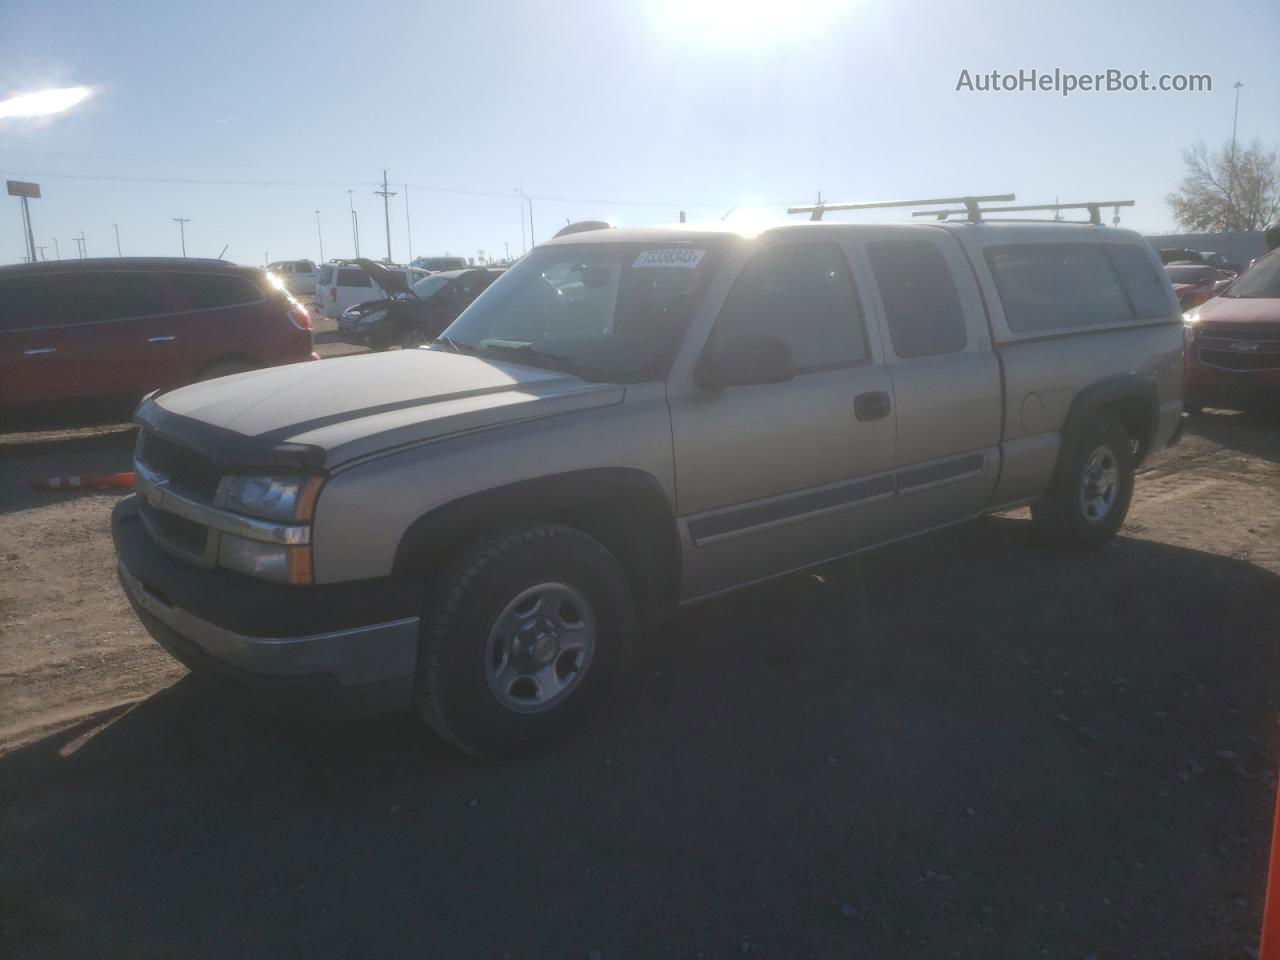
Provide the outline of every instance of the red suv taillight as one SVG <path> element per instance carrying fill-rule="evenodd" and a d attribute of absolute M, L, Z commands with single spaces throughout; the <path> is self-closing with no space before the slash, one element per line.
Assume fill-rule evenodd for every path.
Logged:
<path fill-rule="evenodd" d="M 288 312 L 289 318 L 296 328 L 301 330 L 310 332 L 314 331 L 314 323 L 310 315 L 307 310 L 300 306 L 292 307 Z"/>

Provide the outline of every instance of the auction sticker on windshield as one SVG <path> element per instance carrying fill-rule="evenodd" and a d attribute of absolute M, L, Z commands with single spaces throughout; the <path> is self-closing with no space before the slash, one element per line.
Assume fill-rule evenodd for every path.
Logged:
<path fill-rule="evenodd" d="M 655 250 L 648 250 L 640 253 L 633 264 L 633 268 L 670 267 L 696 268 L 705 254 L 705 250 L 684 248 L 667 248 Z"/>

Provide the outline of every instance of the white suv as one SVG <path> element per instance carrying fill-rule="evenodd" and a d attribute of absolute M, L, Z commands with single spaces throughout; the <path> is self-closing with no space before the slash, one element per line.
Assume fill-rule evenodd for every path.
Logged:
<path fill-rule="evenodd" d="M 335 261 L 325 264 L 320 268 L 315 287 L 314 307 L 317 314 L 336 319 L 348 308 L 360 303 L 390 298 L 395 291 L 386 291 L 358 261 Z M 429 271 L 401 265 L 377 263 L 379 267 L 403 274 L 409 286 L 429 275 Z"/>
<path fill-rule="evenodd" d="M 317 269 L 316 264 L 309 260 L 297 260 L 293 261 L 279 261 L 268 264 L 267 270 L 278 277 L 288 291 L 296 297 L 313 295 L 316 289 Z"/>

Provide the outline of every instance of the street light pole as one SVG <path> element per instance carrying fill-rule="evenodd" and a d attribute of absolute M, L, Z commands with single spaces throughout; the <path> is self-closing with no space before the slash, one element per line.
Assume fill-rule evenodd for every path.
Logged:
<path fill-rule="evenodd" d="M 122 257 L 121 246 L 120 241 L 118 224 L 113 223 L 112 225 L 114 229 L 117 248 L 117 253 L 118 257 Z"/>
<path fill-rule="evenodd" d="M 353 198 L 354 190 L 348 188 L 350 216 L 352 225 L 353 237 L 354 256 L 358 259 L 360 255 L 358 231 L 358 218 L 353 203 Z"/>
<path fill-rule="evenodd" d="M 185 245 L 185 222 L 191 222 L 189 218 L 174 217 L 173 220 L 179 223 L 182 254 L 184 258 L 187 256 Z"/>
<path fill-rule="evenodd" d="M 1234 192 L 1236 177 L 1237 138 L 1238 116 L 1240 89 L 1244 84 L 1238 81 L 1234 84 L 1235 94 L 1235 100 L 1233 114 L 1233 126 L 1231 144 L 1231 157 L 1228 184 L 1228 212 L 1234 219 L 1235 215 L 1235 203 Z M 1232 225 L 1239 229 L 1241 224 L 1237 223 Z"/>
<path fill-rule="evenodd" d="M 320 262 L 324 263 L 323 248 L 323 241 L 320 218 L 320 210 L 315 211 L 317 225 L 317 229 L 320 252 Z"/>
<path fill-rule="evenodd" d="M 404 195 L 406 211 L 406 225 L 408 245 L 408 250 L 406 258 L 406 263 L 412 263 L 412 236 L 409 199 L 409 186 L 406 182 L 404 185 Z"/>

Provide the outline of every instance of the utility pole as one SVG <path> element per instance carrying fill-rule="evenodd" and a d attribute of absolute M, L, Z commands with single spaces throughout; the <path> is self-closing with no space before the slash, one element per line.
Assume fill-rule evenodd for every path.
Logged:
<path fill-rule="evenodd" d="M 406 222 L 408 245 L 408 250 L 406 259 L 406 263 L 411 263 L 413 258 L 412 255 L 412 236 L 410 216 L 409 195 L 409 186 L 406 182 L 404 185 L 404 195 L 406 211 Z"/>
<path fill-rule="evenodd" d="M 534 226 L 533 203 L 532 198 L 527 195 L 522 189 L 516 187 L 516 191 L 522 197 L 522 201 L 528 203 L 529 209 L 529 246 L 532 247 L 536 245 L 536 241 L 534 237 Z"/>
<path fill-rule="evenodd" d="M 55 259 L 60 260 L 60 247 L 57 239 L 55 236 Z"/>
<path fill-rule="evenodd" d="M 115 236 L 117 247 L 117 253 L 118 257 L 122 257 L 121 246 L 120 241 L 118 224 L 113 223 L 112 225 L 115 232 Z"/>
<path fill-rule="evenodd" d="M 320 252 L 320 262 L 324 263 L 323 248 L 323 241 L 320 218 L 320 210 L 315 211 Z"/>
<path fill-rule="evenodd" d="M 510 262 L 509 242 L 504 241 L 505 258 L 507 262 Z"/>
<path fill-rule="evenodd" d="M 173 220 L 179 223 L 182 253 L 184 259 L 187 255 L 185 245 L 185 222 L 191 222 L 189 218 L 174 217 Z"/>
<path fill-rule="evenodd" d="M 349 201 L 349 205 L 353 234 L 354 257 L 359 258 L 360 254 L 358 231 L 358 218 L 353 203 L 353 198 L 354 190 L 348 188 Z"/>
<path fill-rule="evenodd" d="M 46 249 L 46 245 L 40 245 L 36 248 L 38 252 L 40 260 L 47 261 L 47 257 L 44 252 Z"/>
<path fill-rule="evenodd" d="M 80 236 L 76 238 L 78 245 L 81 259 L 87 259 L 87 243 L 84 231 L 81 231 Z"/>
<path fill-rule="evenodd" d="M 374 191 L 375 195 L 381 196 L 384 201 L 384 221 L 386 236 L 387 250 L 386 261 L 388 264 L 392 263 L 392 254 L 389 221 L 389 198 L 398 194 L 388 189 L 387 176 L 385 168 L 381 190 Z"/>

